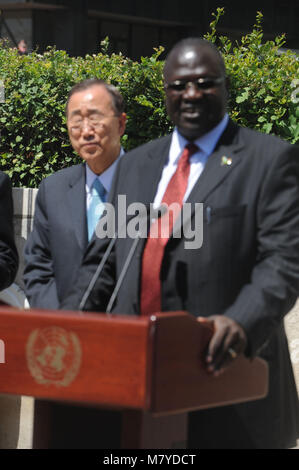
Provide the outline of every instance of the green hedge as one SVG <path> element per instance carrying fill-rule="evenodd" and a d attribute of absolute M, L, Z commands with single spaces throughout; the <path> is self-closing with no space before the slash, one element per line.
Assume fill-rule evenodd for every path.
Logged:
<path fill-rule="evenodd" d="M 123 138 L 123 146 L 127 150 L 169 132 L 172 128 L 165 111 L 162 74 L 163 62 L 160 58 L 163 48 L 156 49 L 152 57 L 144 57 L 138 63 L 120 54 L 107 55 L 107 40 L 102 42 L 102 52 L 96 55 L 75 58 L 69 57 L 65 51 L 51 49 L 41 55 L 36 52 L 26 56 L 19 56 L 17 51 L 9 48 L 3 43 L 0 49 L 0 79 L 4 82 L 5 92 L 5 100 L 0 105 L 0 168 L 11 176 L 14 186 L 36 187 L 45 176 L 64 167 L 80 161 L 70 147 L 66 128 L 64 108 L 68 92 L 74 83 L 90 77 L 100 77 L 117 86 L 125 98 L 128 121 L 126 132 Z M 228 72 L 231 78 L 231 90 L 229 106 L 231 117 L 240 124 L 278 135 L 294 144 L 299 141 L 298 107 L 299 95 L 299 57 L 290 52 L 279 55 L 277 51 L 283 44 L 284 40 L 282 36 L 264 43 L 261 24 L 262 15 L 258 12 L 256 24 L 251 34 L 243 38 L 239 45 L 233 46 L 227 38 L 217 36 L 216 26 L 224 10 L 218 8 L 211 25 L 211 31 L 205 36 L 210 40 L 217 43 L 224 54 Z"/>
<path fill-rule="evenodd" d="M 258 11 L 255 25 L 251 34 L 244 36 L 238 45 L 234 47 L 226 37 L 217 37 L 216 26 L 224 10 L 218 7 L 214 20 L 211 24 L 211 32 L 205 36 L 217 44 L 224 54 L 227 69 L 231 82 L 229 108 L 232 119 L 241 125 L 253 128 L 265 133 L 272 133 L 292 143 L 299 142 L 299 56 L 291 51 L 279 54 L 279 49 L 285 44 L 284 35 L 276 37 L 274 41 L 263 42 L 262 19 L 262 14 Z"/>

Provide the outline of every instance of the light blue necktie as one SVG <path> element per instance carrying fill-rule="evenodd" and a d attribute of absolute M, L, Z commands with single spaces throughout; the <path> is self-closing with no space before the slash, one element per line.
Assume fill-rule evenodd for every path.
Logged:
<path fill-rule="evenodd" d="M 87 212 L 88 230 L 88 239 L 90 242 L 98 221 L 104 210 L 105 206 L 105 201 L 106 191 L 104 187 L 98 178 L 96 178 L 91 188 L 91 202 Z"/>

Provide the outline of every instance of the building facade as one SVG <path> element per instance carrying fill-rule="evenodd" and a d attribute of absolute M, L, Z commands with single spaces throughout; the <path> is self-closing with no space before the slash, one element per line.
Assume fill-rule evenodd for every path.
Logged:
<path fill-rule="evenodd" d="M 238 0 L 152 0 L 148 2 L 136 0 L 78 0 L 0 1 L 0 36 L 6 38 L 15 46 L 21 38 L 26 40 L 29 51 L 38 48 L 41 53 L 50 45 L 65 50 L 72 55 L 82 55 L 99 52 L 101 40 L 109 36 L 110 52 L 120 52 L 134 59 L 138 59 L 142 56 L 151 55 L 154 47 L 162 45 L 167 51 L 178 39 L 192 35 L 202 35 L 208 31 L 213 14 L 220 5 L 226 9 L 217 30 L 235 40 L 252 30 L 257 11 L 261 11 L 264 16 L 263 24 L 265 39 L 272 39 L 279 34 L 286 33 L 286 47 L 299 50 L 299 2 L 295 0 L 250 1 L 244 4 Z"/>

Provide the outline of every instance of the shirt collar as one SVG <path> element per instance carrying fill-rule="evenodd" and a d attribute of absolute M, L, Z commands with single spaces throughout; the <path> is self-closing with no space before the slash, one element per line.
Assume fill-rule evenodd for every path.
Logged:
<path fill-rule="evenodd" d="M 194 141 L 195 144 L 208 156 L 213 152 L 216 146 L 218 141 L 222 134 L 228 123 L 229 117 L 227 113 L 226 113 L 220 122 L 210 131 Z M 185 146 L 189 143 L 179 132 L 177 128 L 175 128 L 173 134 L 173 140 L 176 146 L 179 145 L 181 152 Z"/>
<path fill-rule="evenodd" d="M 122 147 L 121 148 L 120 153 L 116 160 L 102 173 L 100 175 L 96 175 L 90 168 L 87 163 L 86 166 L 86 184 L 90 190 L 93 184 L 95 179 L 98 178 L 104 187 L 107 193 L 109 193 L 111 187 L 112 181 L 116 167 L 117 164 L 119 160 L 125 152 L 124 151 Z"/>

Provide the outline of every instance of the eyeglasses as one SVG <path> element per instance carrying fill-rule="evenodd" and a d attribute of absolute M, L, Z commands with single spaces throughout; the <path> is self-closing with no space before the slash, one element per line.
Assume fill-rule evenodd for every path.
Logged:
<path fill-rule="evenodd" d="M 165 89 L 168 89 L 172 91 L 178 92 L 182 92 L 186 90 L 188 86 L 193 85 L 199 90 L 207 90 L 215 87 L 222 83 L 225 79 L 226 78 L 224 75 L 223 77 L 211 78 L 200 78 L 193 80 L 186 80 L 188 81 L 180 80 L 176 80 L 170 83 L 165 84 Z"/>
<path fill-rule="evenodd" d="M 98 116 L 87 118 L 82 119 L 75 121 L 69 121 L 69 128 L 71 133 L 74 137 L 79 136 L 82 132 L 85 126 L 92 128 L 96 131 L 98 131 L 104 128 L 104 124 L 107 119 L 109 118 L 118 117 L 117 115 L 113 115 L 109 116 L 101 115 L 102 116 Z"/>

